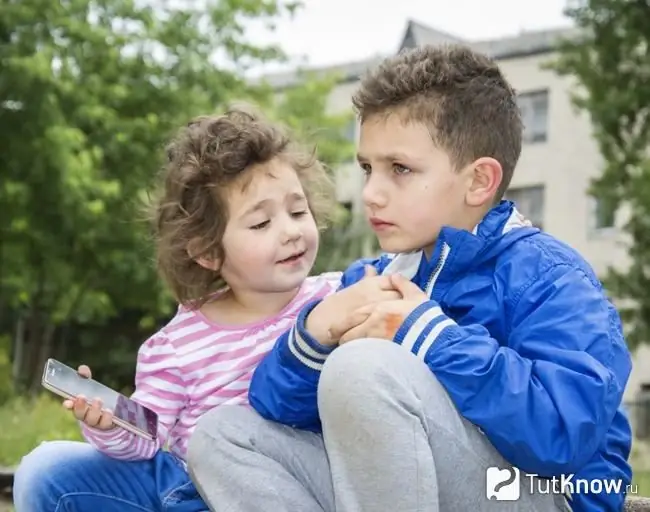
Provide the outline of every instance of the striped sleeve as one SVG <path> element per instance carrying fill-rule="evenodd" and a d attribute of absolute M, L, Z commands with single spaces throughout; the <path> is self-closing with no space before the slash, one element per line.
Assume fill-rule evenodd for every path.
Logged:
<path fill-rule="evenodd" d="M 130 461 L 151 459 L 166 442 L 170 431 L 176 422 L 181 410 L 185 407 L 187 400 L 181 372 L 178 367 L 178 360 L 173 345 L 163 333 L 159 332 L 147 340 L 141 347 L 138 353 L 135 382 L 135 391 L 131 397 L 135 401 L 149 408 L 157 413 L 159 418 L 158 437 L 155 441 L 150 441 L 118 427 L 107 431 L 102 431 L 81 424 L 82 432 L 87 442 L 100 451 L 113 458 Z"/>
<path fill-rule="evenodd" d="M 316 277 L 317 281 L 321 286 L 318 291 L 317 295 L 322 298 L 331 294 L 338 290 L 341 286 L 342 283 L 343 273 L 334 271 L 323 273 Z"/>
<path fill-rule="evenodd" d="M 404 321 L 394 337 L 394 341 L 408 350 L 421 359 L 424 360 L 427 354 L 435 342 L 446 328 L 456 326 L 455 322 L 444 314 L 437 302 L 430 300 L 424 302 L 412 311 Z"/>

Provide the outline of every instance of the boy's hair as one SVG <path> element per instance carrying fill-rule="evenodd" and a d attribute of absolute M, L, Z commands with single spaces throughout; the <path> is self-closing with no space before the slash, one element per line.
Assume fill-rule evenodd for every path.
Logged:
<path fill-rule="evenodd" d="M 167 147 L 167 160 L 162 170 L 160 188 L 153 212 L 158 270 L 171 289 L 178 302 L 192 308 L 198 308 L 210 299 L 211 294 L 226 285 L 219 273 L 204 268 L 194 261 L 202 257 L 224 259 L 222 239 L 228 219 L 227 189 L 235 180 L 245 188 L 250 177 L 242 176 L 253 165 L 266 163 L 275 158 L 282 158 L 294 168 L 302 184 L 311 210 L 320 228 L 324 227 L 332 210 L 333 188 L 329 175 L 312 150 L 300 147 L 279 124 L 272 123 L 250 108 L 232 107 L 222 115 L 197 117 L 180 130 Z"/>
<path fill-rule="evenodd" d="M 480 157 L 491 157 L 500 162 L 503 170 L 503 178 L 494 201 L 502 198 L 509 185 L 521 151 L 523 127 L 515 93 L 493 60 L 464 46 L 447 45 L 443 46 L 424 46 L 404 51 L 384 61 L 364 77 L 352 101 L 362 123 L 371 115 L 397 112 L 405 122 L 421 122 L 428 127 L 437 146 L 449 153 L 453 165 L 459 169 Z"/>

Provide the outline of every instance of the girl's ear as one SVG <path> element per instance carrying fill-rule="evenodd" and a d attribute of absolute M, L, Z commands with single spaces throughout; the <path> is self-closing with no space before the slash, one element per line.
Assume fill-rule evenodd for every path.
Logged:
<path fill-rule="evenodd" d="M 217 272 L 220 268 L 222 263 L 220 258 L 213 258 L 204 256 L 196 258 L 195 255 L 201 252 L 199 248 L 199 243 L 198 238 L 190 242 L 187 247 L 187 252 L 190 257 L 198 264 L 202 267 L 209 270 Z"/>
<path fill-rule="evenodd" d="M 198 264 L 204 268 L 215 272 L 219 270 L 221 266 L 221 260 L 218 258 L 213 259 L 203 258 L 198 258 L 194 260 Z"/>

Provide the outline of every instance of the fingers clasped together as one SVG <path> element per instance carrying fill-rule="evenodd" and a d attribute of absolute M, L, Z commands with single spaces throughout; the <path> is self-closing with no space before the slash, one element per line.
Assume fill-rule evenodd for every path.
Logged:
<path fill-rule="evenodd" d="M 339 344 L 343 344 L 352 340 L 366 338 L 378 338 L 392 340 L 404 321 L 413 310 L 429 299 L 427 295 L 413 283 L 401 275 L 379 276 L 374 268 L 369 266 L 366 270 L 365 277 L 350 288 L 363 286 L 374 288 L 377 293 L 373 299 L 341 316 L 330 324 L 329 335 L 330 340 Z"/>

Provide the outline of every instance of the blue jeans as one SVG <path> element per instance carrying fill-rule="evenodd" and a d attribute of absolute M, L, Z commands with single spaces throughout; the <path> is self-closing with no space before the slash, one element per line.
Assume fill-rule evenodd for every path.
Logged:
<path fill-rule="evenodd" d="M 172 454 L 161 451 L 151 460 L 129 462 L 113 459 L 97 451 L 86 443 L 66 441 L 45 442 L 24 457 L 16 473 L 13 492 L 16 512 L 75 512 L 79 511 L 124 512 L 196 512 L 208 510 L 180 461 Z"/>

